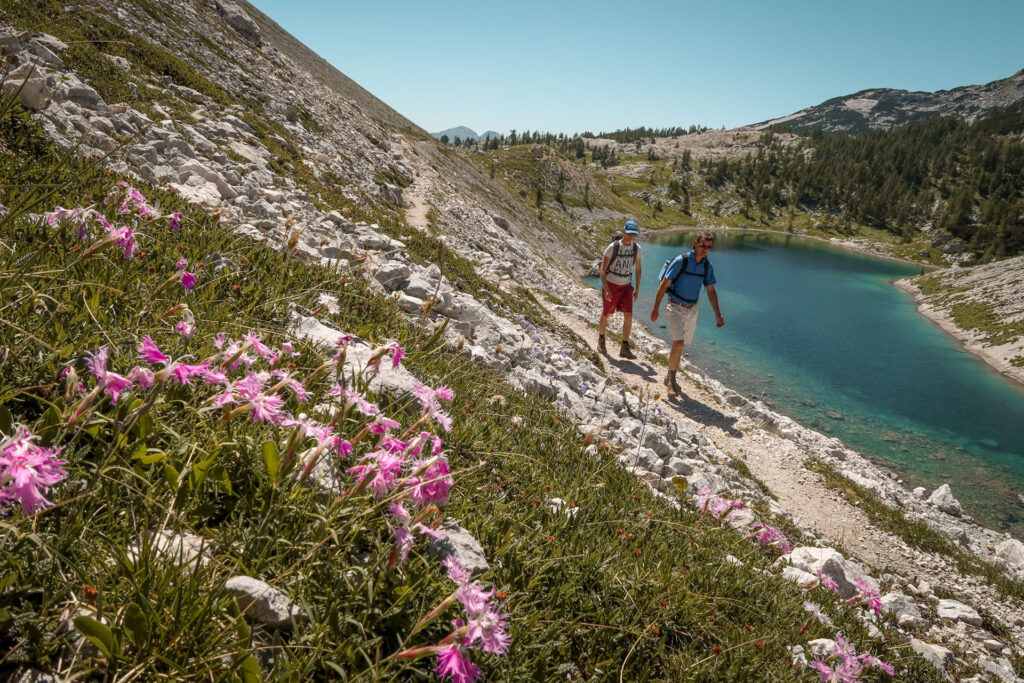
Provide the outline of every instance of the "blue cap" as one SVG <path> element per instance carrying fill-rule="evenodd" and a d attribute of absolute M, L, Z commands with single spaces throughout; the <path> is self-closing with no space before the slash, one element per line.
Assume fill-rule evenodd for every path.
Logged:
<path fill-rule="evenodd" d="M 624 225 L 624 230 L 626 233 L 635 235 L 639 234 L 639 230 L 637 224 L 632 220 L 628 220 Z"/>

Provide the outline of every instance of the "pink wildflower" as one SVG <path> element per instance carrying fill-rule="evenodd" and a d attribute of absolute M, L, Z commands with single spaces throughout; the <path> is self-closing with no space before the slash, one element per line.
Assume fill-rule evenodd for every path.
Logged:
<path fill-rule="evenodd" d="M 128 376 L 130 380 L 131 380 L 143 388 L 149 388 L 152 384 L 154 380 L 154 374 L 151 370 L 142 367 L 136 366 L 130 372 Z"/>
<path fill-rule="evenodd" d="M 401 360 L 405 357 L 406 353 L 404 349 L 394 340 L 389 340 L 389 346 L 388 353 L 392 361 L 392 368 L 395 369 L 399 367 Z"/>
<path fill-rule="evenodd" d="M 186 320 L 180 320 L 175 326 L 175 330 L 185 338 L 191 338 L 195 335 L 196 327 L 193 322 Z"/>
<path fill-rule="evenodd" d="M 188 259 L 182 258 L 177 261 L 175 265 L 176 270 L 182 270 L 187 267 L 188 263 Z"/>
<path fill-rule="evenodd" d="M 252 416 L 253 420 L 259 422 L 269 422 L 275 424 L 279 423 L 286 415 L 281 409 L 284 404 L 284 399 L 278 395 L 274 394 L 259 394 L 248 400 L 253 405 Z"/>
<path fill-rule="evenodd" d="M 462 585 L 467 584 L 471 578 L 470 574 L 463 568 L 454 555 L 447 555 L 442 562 L 446 569 L 448 577 L 457 584 Z"/>
<path fill-rule="evenodd" d="M 482 650 L 494 654 L 504 654 L 508 649 L 511 639 L 507 632 L 507 617 L 495 603 L 489 603 L 485 609 L 467 618 L 467 632 L 466 637 L 469 642 L 474 643 L 478 640 L 482 643 Z"/>
<path fill-rule="evenodd" d="M 256 353 L 265 359 L 270 357 L 274 354 L 273 350 L 266 346 L 256 334 L 250 330 L 246 334 L 244 337 L 244 341 L 248 342 Z"/>
<path fill-rule="evenodd" d="M 169 223 L 169 227 L 172 232 L 180 231 L 181 227 L 181 222 L 182 212 L 175 212 L 171 214 L 171 219 Z"/>
<path fill-rule="evenodd" d="M 128 259 L 133 258 L 134 254 L 137 249 L 137 245 L 132 228 L 125 226 L 125 227 L 110 230 L 110 234 L 115 234 L 119 236 L 116 245 L 124 249 L 124 258 Z"/>
<path fill-rule="evenodd" d="M 437 663 L 435 669 L 435 673 L 442 677 L 451 676 L 453 683 L 473 683 L 482 676 L 481 671 L 470 659 L 467 651 L 458 642 L 443 647 L 437 654 Z"/>
<path fill-rule="evenodd" d="M 371 403 L 359 394 L 345 388 L 344 392 L 346 400 L 346 409 L 353 406 L 362 414 L 371 417 L 379 414 L 380 410 L 376 404 Z M 340 390 L 340 385 L 336 385 Z"/>
<path fill-rule="evenodd" d="M 380 414 L 378 414 L 367 426 L 370 432 L 377 435 L 383 435 L 392 429 L 396 429 L 401 426 L 400 423 L 385 416 Z"/>
<path fill-rule="evenodd" d="M 432 504 L 441 505 L 447 504 L 449 499 L 449 493 L 453 483 L 447 461 L 443 458 L 439 457 L 431 461 L 417 461 L 414 465 L 414 470 L 424 469 L 422 475 L 408 479 L 407 484 L 411 501 L 420 508 L 424 508 Z"/>
<path fill-rule="evenodd" d="M 819 568 L 816 573 L 821 585 L 831 592 L 838 594 L 839 591 L 837 583 L 828 576 L 822 573 L 822 572 Z"/>
<path fill-rule="evenodd" d="M 0 443 L 0 504 L 11 502 L 20 501 L 24 513 L 31 513 L 51 503 L 43 496 L 55 484 L 66 478 L 67 474 L 61 466 L 67 462 L 57 458 L 61 449 L 41 447 L 33 443 L 37 439 L 24 425 L 17 425 L 14 436 L 3 439 Z"/>
<path fill-rule="evenodd" d="M 860 594 L 854 598 L 859 598 L 859 604 L 867 603 L 868 607 L 875 612 L 876 616 L 881 616 L 882 601 L 881 603 L 879 592 L 864 579 L 859 576 L 853 580 Z"/>
<path fill-rule="evenodd" d="M 209 367 L 209 363 L 205 362 L 193 365 L 180 363 L 175 363 L 170 367 L 169 372 L 170 376 L 181 385 L 192 385 L 190 377 L 203 374 Z"/>
<path fill-rule="evenodd" d="M 166 364 L 169 360 L 168 356 L 161 352 L 153 340 L 151 336 L 147 334 L 142 339 L 138 350 L 140 359 L 144 362 L 152 364 L 161 363 Z"/>
<path fill-rule="evenodd" d="M 196 276 L 190 272 L 182 270 L 181 275 L 180 281 L 183 289 L 188 290 L 193 290 L 196 285 Z"/>
<path fill-rule="evenodd" d="M 783 553 L 787 553 L 791 552 L 791 548 L 785 535 L 777 528 L 760 523 L 755 526 L 756 540 L 764 546 L 777 545 Z"/>
<path fill-rule="evenodd" d="M 111 396 L 111 403 L 117 403 L 122 392 L 132 387 L 133 382 L 129 379 L 107 369 L 108 348 L 104 345 L 95 351 L 87 353 L 90 357 L 86 364 L 98 381 L 98 385 L 104 394 Z"/>

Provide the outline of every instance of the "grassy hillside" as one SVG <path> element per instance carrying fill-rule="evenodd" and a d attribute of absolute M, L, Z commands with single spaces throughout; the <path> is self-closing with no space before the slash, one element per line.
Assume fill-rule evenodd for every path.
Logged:
<path fill-rule="evenodd" d="M 700 160 L 693 155 L 693 146 L 675 147 L 660 139 L 656 145 L 640 144 L 621 145 L 609 140 L 551 140 L 494 147 L 481 151 L 482 144 L 464 148 L 448 148 L 496 179 L 521 206 L 539 218 L 561 240 L 578 246 L 582 262 L 588 262 L 619 229 L 626 218 L 635 218 L 646 231 L 695 226 L 770 229 L 826 238 L 857 238 L 869 241 L 895 257 L 941 264 L 941 254 L 921 235 L 908 240 L 891 232 L 852 221 L 823 210 L 801 206 L 780 207 L 756 202 L 740 184 L 722 175 L 721 168 L 745 163 L 737 158 L 731 162 Z M 606 154 L 607 149 L 617 150 L 611 164 Z"/>
<path fill-rule="evenodd" d="M 594 455 L 572 424 L 542 399 L 521 394 L 439 342 L 432 326 L 405 318 L 392 300 L 373 294 L 359 273 L 325 270 L 235 234 L 212 217 L 167 192 L 108 174 L 95 160 L 57 152 L 33 122 L 6 97 L 0 101 L 0 299 L 2 303 L 0 413 L 5 457 L 16 447 L 46 459 L 51 476 L 39 489 L 52 505 L 26 499 L 28 489 L 5 484 L 0 545 L 0 675 L 28 667 L 86 679 L 404 679 L 429 675 L 435 658 L 412 659 L 408 649 L 444 644 L 461 609 L 452 604 L 421 630 L 415 626 L 456 587 L 416 536 L 407 562 L 397 567 L 393 529 L 404 523 L 385 509 L 413 492 L 408 479 L 376 497 L 349 468 L 367 462 L 366 417 L 330 396 L 335 372 L 327 352 L 291 335 L 289 313 L 296 306 L 382 349 L 392 339 L 408 353 L 402 362 L 427 386 L 452 388 L 450 433 L 434 423 L 453 482 L 447 506 L 439 499 L 421 509 L 424 522 L 457 521 L 479 538 L 493 568 L 477 580 L 495 589 L 490 603 L 507 616 L 511 644 L 506 654 L 471 652 L 487 678 L 503 680 L 711 680 L 818 679 L 818 673 L 792 668 L 786 646 L 841 632 L 896 667 L 901 679 L 933 680 L 934 669 L 895 644 L 870 639 L 851 609 L 822 588 L 806 591 L 767 573 L 779 550 L 734 535 L 713 515 L 675 509 L 621 469 L 604 446 Z M 287 595 L 307 616 L 280 630 L 248 623 L 223 588 L 228 576 L 259 577 Z M 275 369 L 291 390 L 275 387 L 220 407 L 215 398 L 246 372 L 217 335 L 242 342 L 248 332 L 254 371 Z M 413 397 L 377 395 L 357 373 L 347 383 L 411 433 L 428 425 Z M 184 570 L 161 555 L 153 533 L 160 530 L 194 534 L 204 540 L 209 562 Z M 302 483 L 302 463 L 320 443 L 346 494 L 323 495 Z M 93 209 L 79 235 L 79 218 L 42 218 L 56 207 Z M 801 603 L 809 597 L 832 613 L 833 628 L 808 617 Z M 204 363 L 228 377 L 176 380 Z M 135 252 L 123 230 L 112 237 L 95 216 L 134 230 Z M 331 423 L 337 440 L 310 437 L 312 424 Z M 575 513 L 551 512 L 547 500 L 564 499 Z M 147 335 L 168 358 L 142 353 Z M 337 312 L 322 304 L 323 294 L 337 296 Z M 305 427 L 277 418 L 307 414 Z M 310 393 L 300 404 L 294 380 Z M 257 336 L 269 356 L 257 359 Z"/>

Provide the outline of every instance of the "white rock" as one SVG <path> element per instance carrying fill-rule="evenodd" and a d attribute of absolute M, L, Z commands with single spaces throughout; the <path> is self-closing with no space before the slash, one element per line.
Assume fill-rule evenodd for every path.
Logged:
<path fill-rule="evenodd" d="M 960 504 L 953 495 L 949 484 L 943 484 L 930 495 L 927 502 L 935 506 L 941 511 L 954 516 L 961 516 L 962 510 Z"/>
<path fill-rule="evenodd" d="M 470 573 L 484 572 L 490 568 L 482 547 L 479 543 L 467 530 L 452 522 L 445 522 L 438 527 L 436 531 L 441 535 L 441 539 L 430 539 L 428 547 L 430 554 L 438 560 L 442 560 L 449 555 L 453 555 L 463 568 Z"/>
<path fill-rule="evenodd" d="M 275 629 L 290 630 L 294 622 L 307 619 L 305 613 L 290 601 L 285 594 L 262 581 L 248 576 L 235 576 L 225 582 L 224 589 L 227 593 L 235 597 L 246 618 Z"/>
<path fill-rule="evenodd" d="M 890 592 L 880 598 L 885 612 L 892 614 L 898 619 L 905 614 L 916 618 L 921 618 L 921 613 L 916 603 L 913 598 L 904 594 L 896 592 Z"/>
<path fill-rule="evenodd" d="M 836 582 L 840 595 L 847 599 L 859 592 L 853 581 L 858 578 L 863 580 L 877 590 L 877 581 L 869 576 L 865 568 L 852 560 L 848 560 L 839 552 L 831 548 L 805 547 L 797 547 L 790 554 L 782 556 L 789 563 L 811 574 L 816 576 L 818 571 Z"/>
<path fill-rule="evenodd" d="M 950 650 L 942 646 L 925 642 L 917 639 L 911 639 L 910 643 L 913 650 L 940 670 L 945 671 L 946 666 L 953 661 L 953 655 Z"/>
<path fill-rule="evenodd" d="M 836 644 L 834 640 L 826 638 L 820 638 L 809 641 L 807 645 L 807 652 L 811 657 L 816 659 L 820 658 L 822 659 L 832 654 Z"/>
<path fill-rule="evenodd" d="M 956 621 L 960 621 L 977 626 L 981 626 L 983 622 L 982 618 L 976 610 L 964 604 L 954 600 L 948 599 L 941 599 L 938 604 L 937 613 L 938 617 Z"/>
<path fill-rule="evenodd" d="M 1016 539 L 1011 538 L 1000 543 L 995 546 L 995 552 L 996 556 L 1003 560 L 1009 567 L 1016 570 L 1020 570 L 1024 569 L 1024 543 Z"/>

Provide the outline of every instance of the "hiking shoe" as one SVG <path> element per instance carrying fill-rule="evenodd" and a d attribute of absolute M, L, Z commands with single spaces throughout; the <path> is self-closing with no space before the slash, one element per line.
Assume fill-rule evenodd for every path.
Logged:
<path fill-rule="evenodd" d="M 676 374 L 673 372 L 669 372 L 666 376 L 663 383 L 673 394 L 682 395 L 682 390 L 676 379 Z"/>
<path fill-rule="evenodd" d="M 634 359 L 637 357 L 630 351 L 629 341 L 623 341 L 620 348 L 619 355 L 620 358 L 629 359 Z"/>
<path fill-rule="evenodd" d="M 597 351 L 603 354 L 607 354 L 606 340 L 604 335 L 599 335 L 598 340 L 597 347 Z"/>

